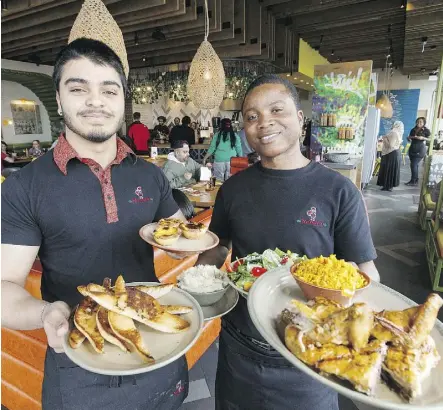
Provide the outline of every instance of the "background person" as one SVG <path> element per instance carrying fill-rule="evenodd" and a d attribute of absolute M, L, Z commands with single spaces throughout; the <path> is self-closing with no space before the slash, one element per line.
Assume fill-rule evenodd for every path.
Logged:
<path fill-rule="evenodd" d="M 430 130 L 426 126 L 426 120 L 423 116 L 416 119 L 416 125 L 410 132 L 408 139 L 411 143 L 408 153 L 409 154 L 411 171 L 411 179 L 406 185 L 410 186 L 414 186 L 418 184 L 419 180 L 419 165 L 420 163 L 426 155 L 427 149 L 425 142 L 429 140 L 430 134 Z"/>
<path fill-rule="evenodd" d="M 378 179 L 377 181 L 377 185 L 382 186 L 382 191 L 392 191 L 394 187 L 398 187 L 400 183 L 400 175 L 401 157 L 400 146 L 403 140 L 404 126 L 401 121 L 396 121 L 393 125 L 392 129 L 382 140 L 382 154 Z"/>
<path fill-rule="evenodd" d="M 133 117 L 134 121 L 128 128 L 127 134 L 133 141 L 137 151 L 141 153 L 148 151 L 150 137 L 150 133 L 148 127 L 140 121 L 142 115 L 138 112 L 134 112 Z"/>
<path fill-rule="evenodd" d="M 168 154 L 167 161 L 163 167 L 163 171 L 169 181 L 172 188 L 179 188 L 195 184 L 200 180 L 200 171 L 201 165 L 192 159 L 189 154 L 189 146 L 186 141 L 177 141 L 173 143 L 172 148 L 174 151 Z"/>
<path fill-rule="evenodd" d="M 203 164 L 206 164 L 208 158 L 212 155 L 214 155 L 214 161 L 213 165 L 214 175 L 219 181 L 226 181 L 230 176 L 230 161 L 232 157 L 239 157 L 243 156 L 240 137 L 232 130 L 231 120 L 227 118 L 222 119 L 220 129 L 216 136 L 213 137 L 208 151 L 203 160 Z"/>
<path fill-rule="evenodd" d="M 194 130 L 190 127 L 191 121 L 190 116 L 184 116 L 182 119 L 182 124 L 173 127 L 170 134 L 169 138 L 171 145 L 171 149 L 173 143 L 177 141 L 186 141 L 190 148 L 195 142 L 195 135 Z"/>
<path fill-rule="evenodd" d="M 8 147 L 6 143 L 3 140 L 1 143 L 1 168 L 2 172 L 4 168 L 4 163 L 14 163 L 15 159 L 13 155 L 8 151 Z"/>
<path fill-rule="evenodd" d="M 32 143 L 32 147 L 30 148 L 28 152 L 30 157 L 38 157 L 44 154 L 44 153 L 41 148 L 40 141 L 38 140 L 34 140 Z"/>
<path fill-rule="evenodd" d="M 158 124 L 154 127 L 154 131 L 161 134 L 165 137 L 167 138 L 170 132 L 168 127 L 166 124 L 166 119 L 164 116 L 160 116 L 156 119 L 158 120 Z"/>

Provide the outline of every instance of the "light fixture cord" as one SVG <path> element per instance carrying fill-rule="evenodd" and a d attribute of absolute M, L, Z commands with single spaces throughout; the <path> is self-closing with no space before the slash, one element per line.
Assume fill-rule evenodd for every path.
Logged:
<path fill-rule="evenodd" d="M 206 41 L 208 37 L 209 33 L 209 20 L 208 5 L 207 0 L 205 0 L 205 35 L 204 40 Z"/>

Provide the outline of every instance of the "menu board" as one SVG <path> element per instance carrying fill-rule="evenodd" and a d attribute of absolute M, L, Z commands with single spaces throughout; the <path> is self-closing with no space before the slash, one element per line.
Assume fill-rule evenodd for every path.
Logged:
<path fill-rule="evenodd" d="M 346 146 L 364 147 L 364 139 L 365 121 L 367 116 L 372 70 L 372 61 L 350 62 L 315 66 L 314 75 L 314 86 L 312 124 L 312 137 L 311 150 L 320 146 L 328 148 Z"/>

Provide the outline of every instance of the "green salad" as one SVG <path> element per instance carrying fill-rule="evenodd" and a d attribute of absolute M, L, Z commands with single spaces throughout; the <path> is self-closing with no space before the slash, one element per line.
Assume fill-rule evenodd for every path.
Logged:
<path fill-rule="evenodd" d="M 277 248 L 275 250 L 269 249 L 265 250 L 263 254 L 253 253 L 243 258 L 237 260 L 230 265 L 226 266 L 229 278 L 236 286 L 245 291 L 248 292 L 256 279 L 266 272 L 284 265 L 292 266 L 294 264 L 306 259 L 306 256 L 301 256 L 288 250 L 289 251 L 284 252 Z"/>

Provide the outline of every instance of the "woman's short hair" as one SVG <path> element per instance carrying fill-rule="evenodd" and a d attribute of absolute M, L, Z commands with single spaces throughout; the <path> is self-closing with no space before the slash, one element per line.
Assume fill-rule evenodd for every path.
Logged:
<path fill-rule="evenodd" d="M 417 124 L 419 120 L 423 120 L 425 126 L 426 124 L 426 118 L 424 117 L 418 117 L 416 120 L 416 124 Z"/>
<path fill-rule="evenodd" d="M 179 207 L 181 211 L 187 220 L 191 219 L 194 215 L 194 208 L 191 202 L 185 193 L 184 193 L 178 189 L 172 189 L 172 194 L 175 201 Z"/>

